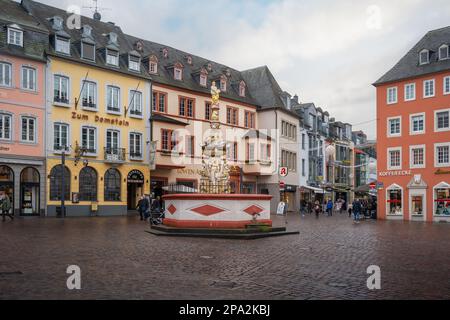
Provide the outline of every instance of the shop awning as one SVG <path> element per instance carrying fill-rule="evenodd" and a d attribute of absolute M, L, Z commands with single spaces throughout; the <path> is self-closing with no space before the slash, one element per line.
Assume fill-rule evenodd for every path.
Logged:
<path fill-rule="evenodd" d="M 302 186 L 302 188 L 304 188 L 314 191 L 314 193 L 319 194 L 321 194 L 328 193 L 322 189 L 314 187 L 308 186 Z"/>

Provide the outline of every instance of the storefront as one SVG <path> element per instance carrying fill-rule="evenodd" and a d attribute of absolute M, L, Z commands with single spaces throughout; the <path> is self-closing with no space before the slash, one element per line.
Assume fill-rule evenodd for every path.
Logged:
<path fill-rule="evenodd" d="M 40 176 L 38 171 L 35 168 L 29 167 L 22 170 L 20 181 L 20 214 L 24 216 L 38 216 L 40 213 Z"/>
<path fill-rule="evenodd" d="M 137 170 L 133 170 L 128 173 L 127 180 L 127 206 L 128 210 L 135 210 L 137 206 L 140 197 L 144 195 L 144 187 L 145 179 L 144 175 L 141 171 Z"/>
<path fill-rule="evenodd" d="M 298 211 L 297 204 L 297 189 L 298 187 L 294 185 L 285 185 L 284 191 L 281 191 L 280 194 L 281 201 L 285 202 L 287 204 L 289 213 L 290 212 L 294 212 Z"/>
<path fill-rule="evenodd" d="M 435 218 L 450 218 L 450 183 L 442 182 L 434 187 L 433 193 L 434 203 L 434 214 Z"/>
<path fill-rule="evenodd" d="M 4 166 L 0 166 L 0 191 L 4 191 L 9 198 L 11 202 L 11 204 L 14 204 L 14 173 L 13 171 L 10 167 L 2 165 Z M 11 208 L 10 213 L 14 213 L 14 205 L 12 205 Z"/>
<path fill-rule="evenodd" d="M 393 184 L 386 189 L 386 208 L 387 216 L 392 219 L 403 219 L 403 208 L 404 210 L 403 202 L 403 188 L 397 184 Z"/>

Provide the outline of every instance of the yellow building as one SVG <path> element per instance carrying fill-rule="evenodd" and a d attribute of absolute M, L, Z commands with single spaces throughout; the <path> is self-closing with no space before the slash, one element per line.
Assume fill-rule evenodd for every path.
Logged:
<path fill-rule="evenodd" d="M 150 79 L 142 65 L 140 52 L 142 45 L 139 41 L 131 43 L 125 38 L 120 28 L 110 23 L 104 23 L 98 20 L 81 17 L 79 28 L 72 29 L 67 27 L 68 14 L 62 10 L 29 1 L 26 8 L 49 29 L 51 46 L 48 51 L 47 84 L 47 113 L 46 117 L 47 141 L 47 216 L 59 215 L 60 208 L 64 207 L 66 216 L 113 215 L 125 215 L 130 210 L 135 210 L 139 197 L 150 192 L 150 177 L 148 153 L 150 129 Z M 61 196 L 63 188 L 65 202 L 63 207 Z M 65 160 L 64 170 L 61 164 Z"/>

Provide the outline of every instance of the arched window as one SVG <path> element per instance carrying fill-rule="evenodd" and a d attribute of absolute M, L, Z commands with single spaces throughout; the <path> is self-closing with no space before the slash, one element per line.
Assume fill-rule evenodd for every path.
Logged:
<path fill-rule="evenodd" d="M 85 167 L 80 171 L 79 178 L 79 197 L 80 201 L 97 201 L 97 172 L 91 167 Z"/>
<path fill-rule="evenodd" d="M 29 167 L 22 170 L 21 174 L 21 178 L 20 193 L 21 193 L 20 200 L 21 215 L 39 215 L 40 209 L 40 175 L 37 169 Z"/>
<path fill-rule="evenodd" d="M 40 182 L 40 178 L 38 170 L 34 168 L 30 167 L 23 169 L 21 173 L 21 183 L 38 183 Z"/>
<path fill-rule="evenodd" d="M 104 179 L 104 195 L 105 201 L 121 201 L 121 177 L 120 172 L 116 169 L 111 168 L 107 171 L 106 171 Z"/>
<path fill-rule="evenodd" d="M 70 181 L 71 175 L 69 170 L 65 165 L 63 170 L 63 165 L 58 165 L 53 167 L 50 173 L 50 201 L 56 201 L 61 200 L 61 192 L 63 172 L 64 172 L 64 199 L 69 200 L 70 198 Z"/>

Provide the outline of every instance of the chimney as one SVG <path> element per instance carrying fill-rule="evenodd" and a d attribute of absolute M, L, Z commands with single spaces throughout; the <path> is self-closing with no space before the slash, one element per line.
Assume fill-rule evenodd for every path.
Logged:
<path fill-rule="evenodd" d="M 108 21 L 108 25 L 109 24 L 113 26 L 115 26 L 115 23 L 110 21 Z"/>
<path fill-rule="evenodd" d="M 299 103 L 298 99 L 298 95 L 296 93 L 293 98 L 293 99 L 297 105 Z"/>

